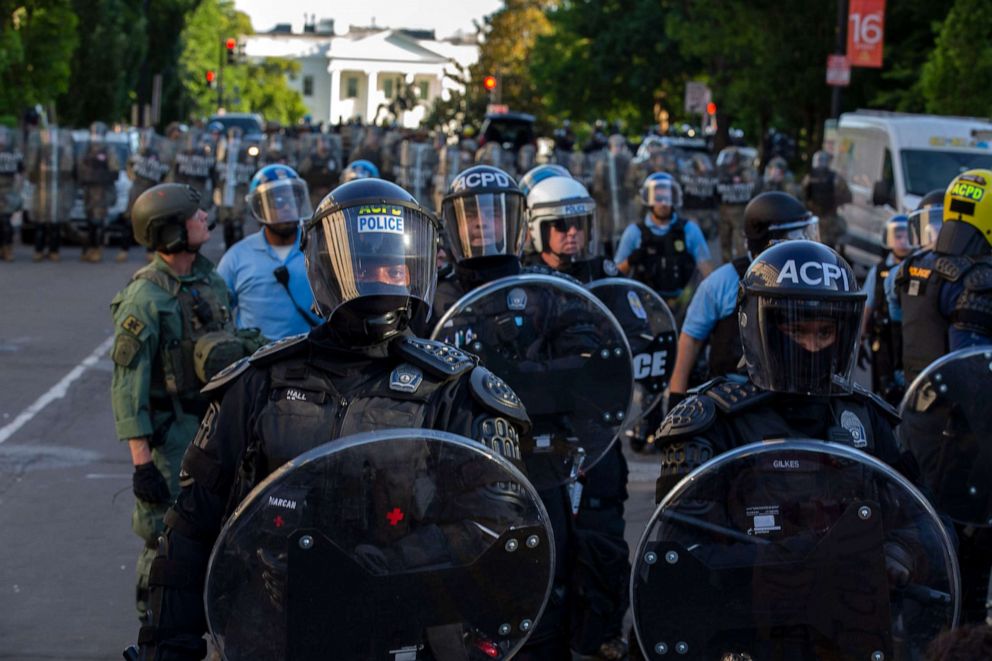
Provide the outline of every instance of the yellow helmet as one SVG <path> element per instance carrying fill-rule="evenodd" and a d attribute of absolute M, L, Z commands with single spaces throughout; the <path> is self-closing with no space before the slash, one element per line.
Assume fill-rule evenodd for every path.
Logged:
<path fill-rule="evenodd" d="M 964 228 L 957 223 L 966 223 L 978 231 L 988 245 L 992 247 L 992 170 L 982 169 L 973 169 L 958 175 L 947 188 L 944 198 L 943 211 L 944 226 L 941 230 L 941 237 L 938 241 L 938 251 L 954 254 L 966 254 L 960 250 L 966 242 L 965 237 L 974 236 L 973 232 L 960 232 Z M 954 243 L 958 250 L 942 250 L 940 243 L 951 249 Z M 942 240 L 945 233 L 949 234 L 946 240 Z"/>

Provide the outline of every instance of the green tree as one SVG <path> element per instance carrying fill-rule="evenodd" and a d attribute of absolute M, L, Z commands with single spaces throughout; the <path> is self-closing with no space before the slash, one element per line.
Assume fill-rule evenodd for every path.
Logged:
<path fill-rule="evenodd" d="M 233 65 L 221 64 L 222 57 L 226 60 L 225 39 L 254 34 L 248 15 L 235 9 L 233 0 L 203 0 L 191 16 L 182 36 L 183 50 L 179 61 L 183 72 L 182 84 L 187 102 L 188 116 L 196 118 L 205 118 L 217 111 L 219 96 L 223 101 L 223 106 L 230 111 L 258 112 L 268 120 L 274 120 L 284 123 L 294 123 L 306 113 L 306 108 L 299 93 L 288 86 L 286 77 L 300 72 L 298 63 L 276 58 L 267 58 L 259 62 L 244 62 Z M 216 72 L 221 90 L 208 88 L 204 74 L 209 70 Z"/>
<path fill-rule="evenodd" d="M 70 0 L 3 0 L 0 4 L 0 120 L 17 121 L 25 108 L 38 104 L 47 107 L 53 105 L 56 97 L 68 88 L 71 70 L 70 65 L 77 41 L 75 29 L 77 21 Z"/>
<path fill-rule="evenodd" d="M 987 4 L 981 0 L 956 0 L 945 20 L 936 39 L 936 47 L 930 54 L 922 70 L 921 87 L 928 113 L 988 116 L 992 107 L 992 39 L 992 15 Z"/>

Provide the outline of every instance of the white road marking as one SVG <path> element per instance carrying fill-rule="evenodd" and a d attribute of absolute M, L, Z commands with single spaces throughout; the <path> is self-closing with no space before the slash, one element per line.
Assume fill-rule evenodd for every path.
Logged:
<path fill-rule="evenodd" d="M 11 422 L 0 428 L 0 443 L 5 442 L 53 401 L 64 397 L 72 383 L 78 379 L 86 370 L 94 365 L 110 348 L 114 339 L 111 335 L 101 343 L 95 350 L 68 373 L 57 383 L 21 413 Z"/>
<path fill-rule="evenodd" d="M 89 473 L 85 475 L 85 479 L 132 479 L 132 473 L 121 473 L 117 474 L 105 473 Z"/>

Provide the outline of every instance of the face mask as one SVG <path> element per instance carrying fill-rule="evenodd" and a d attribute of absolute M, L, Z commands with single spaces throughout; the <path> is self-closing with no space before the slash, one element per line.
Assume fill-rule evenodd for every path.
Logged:
<path fill-rule="evenodd" d="M 274 234 L 283 238 L 287 238 L 296 235 L 298 227 L 295 223 L 287 224 L 283 223 L 281 224 L 273 224 L 267 225 L 268 229 Z"/>

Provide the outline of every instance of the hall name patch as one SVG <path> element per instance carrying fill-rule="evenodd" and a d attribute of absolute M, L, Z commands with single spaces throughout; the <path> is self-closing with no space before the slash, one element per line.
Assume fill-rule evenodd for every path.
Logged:
<path fill-rule="evenodd" d="M 395 215 L 360 215 L 358 218 L 358 233 L 368 233 L 372 232 L 383 233 L 404 234 L 404 217 Z"/>

